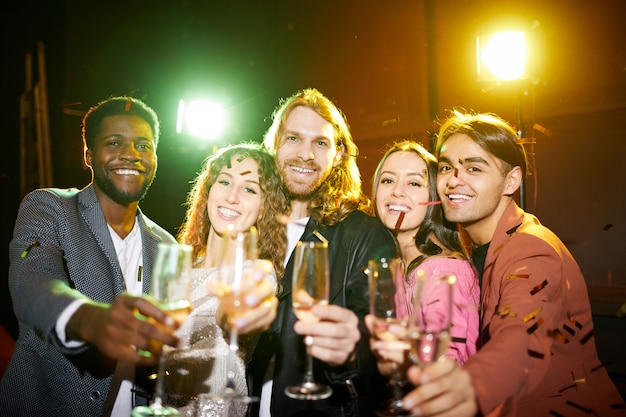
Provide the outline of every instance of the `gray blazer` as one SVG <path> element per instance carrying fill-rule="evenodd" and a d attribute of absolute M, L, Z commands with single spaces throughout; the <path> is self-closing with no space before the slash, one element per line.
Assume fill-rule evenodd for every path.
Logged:
<path fill-rule="evenodd" d="M 34 191 L 25 197 L 20 206 L 10 247 L 9 286 L 19 326 L 19 335 L 11 361 L 0 383 L 0 416 L 97 416 L 101 414 L 108 392 L 115 364 L 103 357 L 93 346 L 86 344 L 79 348 L 69 349 L 61 344 L 55 332 L 55 326 L 61 312 L 74 300 L 86 298 L 104 303 L 111 303 L 125 289 L 124 281 L 107 224 L 92 185 L 82 189 L 42 189 Z M 146 217 L 138 208 L 137 217 L 140 226 L 143 245 L 143 293 L 149 292 L 152 268 L 159 242 L 176 242 L 172 235 Z"/>

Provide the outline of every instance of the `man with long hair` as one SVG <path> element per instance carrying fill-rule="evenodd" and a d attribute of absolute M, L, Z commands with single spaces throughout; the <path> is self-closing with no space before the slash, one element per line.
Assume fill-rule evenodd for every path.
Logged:
<path fill-rule="evenodd" d="M 277 316 L 270 329 L 262 334 L 249 366 L 249 382 L 252 395 L 261 395 L 261 402 L 249 406 L 251 416 L 288 416 L 301 414 L 360 416 L 373 415 L 375 401 L 385 394 L 385 379 L 378 372 L 368 343 L 369 336 L 362 320 L 369 310 L 368 281 L 363 270 L 369 259 L 397 257 L 393 236 L 379 221 L 370 215 L 370 200 L 362 193 L 360 175 L 356 162 L 358 149 L 352 138 L 346 118 L 333 102 L 315 89 L 306 89 L 298 92 L 282 102 L 273 114 L 273 123 L 265 135 L 264 144 L 274 152 L 291 208 L 287 215 L 289 245 Z M 296 321 L 291 302 L 291 284 L 293 265 L 291 253 L 298 241 L 327 241 L 330 269 L 330 299 L 328 305 L 313 307 L 313 314 L 320 320 L 316 323 Z M 300 335 L 305 336 L 310 345 L 310 351 L 314 359 L 314 376 L 316 381 L 331 386 L 334 392 L 328 399 L 313 401 L 291 399 L 284 394 L 286 387 L 304 379 L 305 347 Z"/>

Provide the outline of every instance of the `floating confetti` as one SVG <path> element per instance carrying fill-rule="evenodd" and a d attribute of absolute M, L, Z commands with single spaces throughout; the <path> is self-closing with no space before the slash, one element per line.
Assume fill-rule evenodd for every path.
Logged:
<path fill-rule="evenodd" d="M 563 329 L 569 333 L 569 334 L 573 336 L 575 334 L 575 330 L 570 327 L 566 325 L 563 325 Z"/>
<path fill-rule="evenodd" d="M 510 235 L 516 232 L 517 230 L 521 225 L 521 223 L 517 225 L 510 229 L 505 232 Z"/>
<path fill-rule="evenodd" d="M 547 335 L 556 341 L 566 344 L 570 342 L 569 341 L 565 335 L 557 329 L 553 329 L 555 330 L 548 331 Z"/>
<path fill-rule="evenodd" d="M 578 410 L 582 411 L 588 414 L 592 414 L 594 412 L 590 409 L 577 404 L 570 401 L 566 401 L 566 403 L 567 405 L 577 409 Z"/>
<path fill-rule="evenodd" d="M 328 244 L 328 241 L 319 231 L 315 230 L 314 229 L 313 233 L 319 240 L 326 244 Z"/>
<path fill-rule="evenodd" d="M 584 344 L 590 340 L 593 336 L 593 330 L 589 332 L 581 339 L 580 343 L 583 344 Z"/>
<path fill-rule="evenodd" d="M 20 257 L 23 258 L 25 258 L 33 247 L 39 246 L 40 244 L 38 240 L 36 240 L 30 245 L 22 252 Z"/>
<path fill-rule="evenodd" d="M 527 333 L 530 334 L 531 334 L 539 328 L 543 323 L 544 322 L 542 318 L 539 318 L 536 323 L 531 326 L 527 329 Z"/>
<path fill-rule="evenodd" d="M 543 134 L 548 137 L 551 137 L 553 133 L 548 129 L 536 123 L 533 125 L 533 129 Z"/>
<path fill-rule="evenodd" d="M 507 280 L 519 278 L 524 279 L 528 279 L 530 275 L 528 274 L 511 274 L 506 277 Z"/>
<path fill-rule="evenodd" d="M 575 325 L 578 329 L 582 329 L 582 324 L 579 323 L 574 317 L 570 317 L 570 322 Z"/>
<path fill-rule="evenodd" d="M 529 321 L 534 319 L 542 310 L 542 309 L 540 306 L 539 308 L 532 312 L 526 316 L 525 316 L 523 320 L 525 323 Z"/>
<path fill-rule="evenodd" d="M 506 306 L 502 311 L 496 313 L 496 315 L 500 315 L 502 319 L 503 318 L 508 316 L 512 317 L 516 317 L 517 315 L 517 314 L 510 311 L 510 306 Z"/>
<path fill-rule="evenodd" d="M 548 285 L 548 281 L 546 280 L 545 279 L 542 283 L 533 288 L 533 289 L 530 293 L 531 295 L 535 295 L 536 294 L 543 289 Z"/>

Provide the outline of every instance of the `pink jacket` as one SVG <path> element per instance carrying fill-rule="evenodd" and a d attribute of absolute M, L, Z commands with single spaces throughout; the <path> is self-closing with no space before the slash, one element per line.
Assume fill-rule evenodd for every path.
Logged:
<path fill-rule="evenodd" d="M 455 360 L 462 365 L 476 352 L 476 343 L 478 338 L 479 324 L 478 307 L 480 295 L 477 276 L 475 270 L 469 261 L 458 259 L 434 256 L 427 259 L 405 277 L 405 293 L 406 303 L 399 303 L 397 314 L 401 316 L 407 314 L 418 314 L 413 311 L 412 300 L 416 287 L 418 270 L 423 270 L 427 280 L 438 278 L 444 275 L 454 274 L 458 278 L 453 288 L 453 302 L 451 336 L 452 340 L 446 354 L 450 358 Z M 436 315 L 437 311 L 432 308 L 424 307 L 419 314 Z M 445 305 L 437 304 L 437 309 L 446 308 Z M 408 306 L 408 312 L 399 307 L 404 305 Z"/>
<path fill-rule="evenodd" d="M 626 412 L 623 401 L 607 372 L 598 359 L 593 332 L 592 314 L 585 281 L 577 264 L 562 242 L 534 216 L 522 210 L 512 201 L 498 224 L 486 256 L 481 289 L 481 330 L 478 353 L 470 358 L 464 367 L 470 373 L 482 414 L 492 416 L 625 416 Z"/>

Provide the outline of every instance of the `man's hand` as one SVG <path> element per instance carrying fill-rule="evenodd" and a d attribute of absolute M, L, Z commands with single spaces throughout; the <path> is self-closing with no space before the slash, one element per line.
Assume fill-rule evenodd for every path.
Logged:
<path fill-rule="evenodd" d="M 310 337 L 311 347 L 311 352 L 312 356 L 333 366 L 339 366 L 351 359 L 356 345 L 360 339 L 360 333 L 358 327 L 358 319 L 355 313 L 345 308 L 334 305 L 324 305 L 326 306 L 315 305 L 312 310 L 313 315 L 321 321 L 317 322 L 307 322 L 300 320 L 296 321 L 294 327 L 295 333 Z"/>
<path fill-rule="evenodd" d="M 92 303 L 84 304 L 77 310 L 68 323 L 66 333 L 69 340 L 79 340 L 92 344 L 107 357 L 132 363 L 141 366 L 155 364 L 161 353 L 163 344 L 176 346 L 179 340 L 174 334 L 178 326 L 174 319 L 145 298 L 122 294 L 111 305 Z M 149 356 L 139 351 L 150 352 Z"/>
<path fill-rule="evenodd" d="M 448 358 L 443 358 L 421 370 L 418 366 L 411 367 L 408 372 L 409 381 L 418 386 L 403 398 L 404 407 L 419 416 L 458 417 L 474 417 L 479 412 L 474 390 L 469 373 L 458 366 L 457 362 Z"/>

